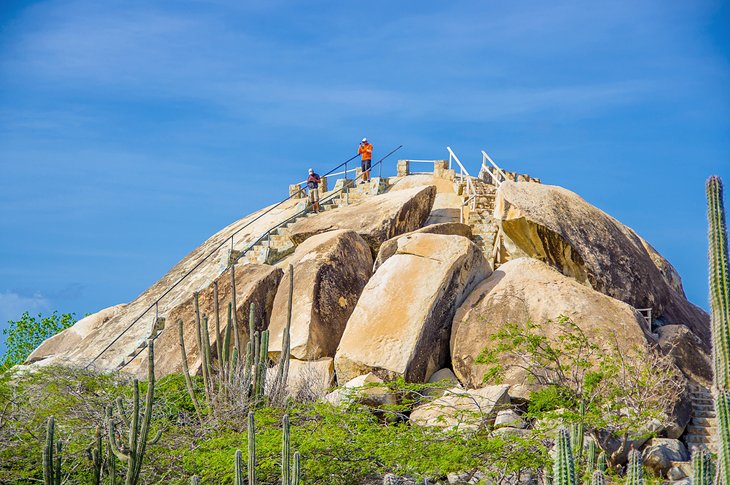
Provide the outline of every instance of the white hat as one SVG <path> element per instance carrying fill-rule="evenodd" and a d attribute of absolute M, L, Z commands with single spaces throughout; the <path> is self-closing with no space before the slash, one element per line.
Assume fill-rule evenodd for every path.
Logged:
<path fill-rule="evenodd" d="M 368 141 L 367 138 L 363 138 L 361 142 L 363 143 Z"/>
<path fill-rule="evenodd" d="M 312 168 L 309 168 L 309 173 L 313 173 L 314 172 Z"/>

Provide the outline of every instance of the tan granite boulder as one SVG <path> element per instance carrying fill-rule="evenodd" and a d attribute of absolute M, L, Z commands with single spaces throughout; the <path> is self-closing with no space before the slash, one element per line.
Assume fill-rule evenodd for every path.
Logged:
<path fill-rule="evenodd" d="M 561 187 L 538 184 L 506 182 L 499 187 L 494 214 L 501 222 L 507 246 L 512 246 L 513 252 L 542 260 L 583 284 L 602 293 L 627 303 L 636 308 L 651 308 L 660 325 L 681 324 L 688 326 L 701 340 L 706 351 L 710 344 L 709 316 L 684 297 L 676 270 L 632 230 L 587 202 L 574 193 Z"/>
<path fill-rule="evenodd" d="M 361 236 L 351 230 L 338 230 L 312 236 L 298 246 L 295 252 L 288 261 L 294 266 L 294 288 L 291 333 L 291 355 L 297 359 L 306 360 L 333 356 L 349 318 L 365 285 L 372 274 L 372 258 L 370 248 Z M 281 351 L 282 339 L 288 318 L 289 277 L 288 268 L 276 294 L 270 326 L 270 354 L 277 359 Z"/>
<path fill-rule="evenodd" d="M 419 186 L 408 190 L 394 191 L 364 199 L 357 203 L 320 214 L 316 217 L 307 218 L 294 223 L 289 230 L 289 236 L 295 244 L 300 244 L 311 236 L 338 229 L 354 230 L 368 242 L 374 256 L 378 251 L 380 245 L 389 238 L 421 228 L 430 214 L 436 192 L 435 186 Z"/>
<path fill-rule="evenodd" d="M 469 225 L 457 222 L 452 223 L 439 223 L 428 225 L 411 232 L 389 239 L 382 244 L 375 260 L 375 266 L 376 270 L 380 266 L 390 257 L 396 253 L 398 246 L 397 242 L 399 238 L 418 233 L 438 234 L 449 235 L 457 235 L 469 238 L 472 236 L 472 231 Z"/>
<path fill-rule="evenodd" d="M 61 355 L 75 349 L 85 337 L 107 324 L 111 320 L 121 314 L 127 305 L 121 304 L 107 308 L 78 320 L 72 327 L 68 328 L 44 341 L 39 347 L 34 350 L 26 360 L 26 364 L 38 362 L 55 355 Z"/>
<path fill-rule="evenodd" d="M 347 403 L 356 402 L 374 408 L 382 408 L 385 406 L 396 404 L 397 400 L 395 393 L 389 389 L 383 380 L 371 373 L 355 377 L 340 387 L 325 396 L 326 401 L 336 406 Z"/>
<path fill-rule="evenodd" d="M 506 323 L 522 324 L 529 320 L 543 325 L 548 337 L 557 337 L 563 329 L 555 320 L 561 315 L 569 317 L 592 339 L 598 343 L 612 342 L 616 335 L 620 336 L 619 342 L 623 348 L 642 347 L 646 344 L 646 322 L 638 312 L 625 303 L 597 292 L 560 273 L 546 264 L 533 259 L 523 258 L 512 260 L 501 266 L 476 288 L 458 309 L 453 323 L 451 341 L 452 366 L 456 375 L 465 386 L 470 388 L 483 386 L 483 379 L 488 367 L 474 362 L 484 348 L 491 347 L 497 344 L 490 339 Z M 526 385 L 526 374 L 524 370 L 513 368 L 503 382 L 513 385 Z"/>
<path fill-rule="evenodd" d="M 278 285 L 283 271 L 272 266 L 255 264 L 235 265 L 236 299 L 236 320 L 238 337 L 241 343 L 242 352 L 245 352 L 245 344 L 249 339 L 249 305 L 254 304 L 257 331 L 268 327 L 268 320 Z M 182 371 L 182 363 L 179 345 L 179 333 L 178 320 L 182 319 L 188 364 L 191 374 L 198 374 L 201 370 L 200 352 L 197 342 L 195 322 L 194 297 L 190 295 L 184 302 L 170 310 L 165 322 L 165 328 L 155 342 L 155 372 L 159 376 Z M 214 349 L 219 337 L 222 343 L 228 323 L 228 306 L 232 299 L 230 272 L 227 271 L 217 278 L 220 316 L 220 336 L 216 331 L 214 288 L 213 283 L 199 293 L 199 302 L 202 322 L 208 316 L 208 331 L 211 343 Z M 142 376 L 146 375 L 146 352 L 143 352 L 127 366 L 126 371 Z M 235 334 L 232 329 L 230 345 L 232 349 L 235 343 Z M 213 350 L 213 359 L 217 359 L 217 352 Z"/>
<path fill-rule="evenodd" d="M 398 240 L 398 250 L 377 271 L 368 282 L 347 325 L 335 357 L 335 364 L 338 382 L 346 382 L 356 376 L 371 372 L 387 381 L 402 375 L 409 382 L 422 382 L 447 362 L 449 338 L 454 312 L 472 288 L 491 272 L 479 248 L 466 237 L 434 234 L 413 234 Z"/>
<path fill-rule="evenodd" d="M 287 384 L 287 393 L 298 401 L 313 401 L 323 397 L 334 384 L 334 370 L 333 359 L 330 357 L 320 359 L 307 361 L 291 359 L 290 362 Z"/>
<path fill-rule="evenodd" d="M 701 341 L 688 327 L 681 325 L 667 325 L 655 329 L 659 337 L 658 344 L 661 350 L 671 356 L 676 364 L 689 379 L 707 386 L 711 385 L 712 377 L 712 364 L 711 355 L 705 351 Z"/>
<path fill-rule="evenodd" d="M 446 429 L 471 430 L 483 426 L 492 425 L 499 411 L 507 408 L 509 404 L 508 385 L 495 385 L 477 389 L 465 390 L 458 387 L 447 390 L 444 394 L 430 402 L 417 407 L 412 411 L 409 419 L 412 424 L 423 426 L 433 426 Z"/>
<path fill-rule="evenodd" d="M 188 300 L 193 292 L 204 290 L 220 275 L 227 265 L 231 248 L 237 251 L 242 250 L 269 228 L 299 213 L 298 200 L 293 199 L 260 210 L 232 223 L 209 238 L 202 244 L 193 250 L 164 275 L 132 301 L 125 305 L 102 325 L 94 326 L 93 330 L 80 332 L 72 331 L 64 334 L 73 338 L 67 343 L 56 343 L 58 352 L 45 354 L 39 365 L 60 364 L 79 367 L 88 366 L 98 371 L 116 371 L 144 346 L 147 339 L 156 334 L 158 323 L 154 317 L 166 318 L 169 311 Z M 82 340 L 76 339 L 83 334 Z"/>

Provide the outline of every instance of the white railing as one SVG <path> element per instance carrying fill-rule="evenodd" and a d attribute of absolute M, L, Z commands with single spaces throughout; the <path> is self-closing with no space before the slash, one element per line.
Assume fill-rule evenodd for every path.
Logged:
<path fill-rule="evenodd" d="M 482 160 L 482 169 L 487 171 L 490 175 L 497 186 L 501 185 L 502 182 L 508 180 L 507 176 L 504 172 L 488 155 L 485 150 L 481 151 L 483 157 Z M 498 177 L 495 176 L 495 172 L 486 164 L 487 160 L 491 164 L 499 175 L 501 176 L 502 180 L 500 181 Z"/>
<path fill-rule="evenodd" d="M 467 199 L 462 204 L 460 210 L 460 221 L 464 223 L 464 207 L 470 204 L 471 209 L 474 210 L 476 202 L 476 192 L 470 175 L 451 148 L 447 146 L 446 148 L 449 153 L 449 169 L 451 169 L 454 161 L 458 165 L 459 169 L 458 177 L 460 182 L 464 183 L 465 181 Z"/>

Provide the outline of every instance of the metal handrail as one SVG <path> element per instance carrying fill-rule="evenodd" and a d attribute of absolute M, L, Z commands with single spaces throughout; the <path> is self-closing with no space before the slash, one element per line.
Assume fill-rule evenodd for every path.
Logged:
<path fill-rule="evenodd" d="M 466 169 L 451 148 L 447 146 L 447 150 L 449 153 L 449 166 L 451 169 L 452 161 L 456 162 L 460 169 L 459 174 L 460 181 L 466 181 L 467 198 L 461 206 L 460 213 L 460 219 L 462 223 L 464 219 L 463 209 L 470 201 L 473 210 L 476 202 L 476 191 L 472 182 L 471 177 Z"/>
<path fill-rule="evenodd" d="M 306 206 L 303 210 L 291 216 L 270 228 L 238 255 L 235 259 L 224 271 L 224 272 L 237 263 L 239 259 L 243 257 L 250 250 L 267 237 L 274 231 L 287 224 L 308 212 Z M 342 192 L 350 188 L 345 184 L 343 187 L 325 197 L 320 200 L 321 205 L 325 204 L 329 202 Z M 382 164 L 383 161 L 402 147 L 402 145 L 400 145 L 371 166 L 371 170 L 375 167 Z M 356 182 L 365 174 L 363 172 L 352 181 Z"/>
<path fill-rule="evenodd" d="M 221 275 L 233 267 L 237 262 L 243 256 L 260 242 L 266 238 L 270 240 L 271 232 L 286 224 L 292 220 L 306 213 L 307 209 L 303 210 L 267 230 L 236 257 L 234 261 L 230 262 L 224 270 L 220 273 Z M 87 368 L 107 350 L 147 312 L 148 308 L 104 349 L 86 366 Z M 326 203 L 333 199 L 337 194 L 348 188 L 346 184 L 343 188 L 322 199 L 321 204 Z M 382 165 L 383 161 L 402 147 L 402 144 L 383 157 L 371 167 L 371 171 L 374 166 Z M 223 245 L 221 244 L 196 265 L 194 269 L 198 267 L 203 261 Z M 122 369 L 132 362 L 133 358 L 120 366 L 118 370 Z M 190 274 L 192 270 L 175 283 L 175 287 L 184 278 Z M 157 304 L 162 297 L 162 296 L 153 304 L 157 309 Z M 363 175 L 362 174 L 354 179 L 355 181 Z M 164 293 L 166 295 L 173 287 Z M 289 200 L 291 196 L 290 197 L 284 200 Z M 285 201 L 281 201 L 278 205 Z M 267 210 L 268 212 L 274 208 Z M 224 243 L 228 240 L 227 238 Z"/>
<path fill-rule="evenodd" d="M 148 313 L 152 308 L 156 308 L 156 315 L 158 312 L 159 302 L 192 273 L 221 248 L 230 240 L 232 248 L 233 246 L 233 239 L 235 235 L 258 220 L 294 197 L 295 193 L 280 201 L 235 231 L 207 254 L 152 303 L 103 349 L 84 367 L 89 368 L 93 363 L 119 340 L 122 336 Z M 328 174 L 348 163 L 359 155 L 355 155 L 328 172 Z M 229 268 L 227 267 L 223 272 Z"/>
<path fill-rule="evenodd" d="M 504 181 L 508 180 L 507 176 L 499 166 L 491 159 L 485 150 L 480 150 L 483 156 L 482 163 L 482 168 L 487 168 L 486 161 L 488 160 L 491 164 L 498 172 L 502 177 Z M 490 175 L 492 175 L 492 179 L 496 181 L 498 186 L 502 183 L 494 177 L 490 170 Z"/>
<path fill-rule="evenodd" d="M 354 168 L 352 169 L 346 170 L 334 173 L 329 173 L 326 175 L 321 176 L 321 178 L 328 177 L 332 177 L 340 175 L 343 175 L 351 172 L 355 172 L 359 169 L 358 168 Z M 297 183 L 293 185 L 297 185 L 301 186 L 303 184 L 307 183 L 307 180 L 305 180 Z"/>

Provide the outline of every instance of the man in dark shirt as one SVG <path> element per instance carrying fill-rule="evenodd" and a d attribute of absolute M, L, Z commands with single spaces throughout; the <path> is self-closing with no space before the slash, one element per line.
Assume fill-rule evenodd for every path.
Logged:
<path fill-rule="evenodd" d="M 309 201 L 312 206 L 314 212 L 316 213 L 320 212 L 319 199 L 319 190 L 320 176 L 316 173 L 315 173 L 311 167 L 309 170 L 309 175 L 307 181 L 306 181 L 309 192 Z"/>

